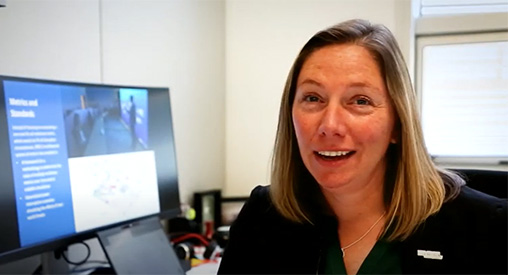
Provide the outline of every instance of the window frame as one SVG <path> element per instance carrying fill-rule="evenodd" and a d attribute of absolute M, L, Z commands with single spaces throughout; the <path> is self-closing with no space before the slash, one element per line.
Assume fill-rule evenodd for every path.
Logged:
<path fill-rule="evenodd" d="M 414 81 L 420 114 L 420 118 L 423 119 L 421 112 L 422 104 L 423 49 L 425 46 L 434 45 L 489 42 L 498 41 L 508 41 L 508 12 L 501 12 L 499 13 L 469 14 L 453 15 L 443 15 L 421 16 L 415 18 L 414 67 Z M 446 168 L 467 168 L 490 169 L 503 170 L 508 171 L 508 157 L 439 157 L 433 156 L 435 163 Z"/>

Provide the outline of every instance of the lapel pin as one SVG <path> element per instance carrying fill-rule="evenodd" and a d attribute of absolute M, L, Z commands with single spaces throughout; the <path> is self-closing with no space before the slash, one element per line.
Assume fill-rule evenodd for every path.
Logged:
<path fill-rule="evenodd" d="M 443 258 L 443 254 L 442 256 L 440 251 L 421 250 L 417 250 L 417 256 L 423 256 L 423 258 L 428 259 L 442 260 Z"/>

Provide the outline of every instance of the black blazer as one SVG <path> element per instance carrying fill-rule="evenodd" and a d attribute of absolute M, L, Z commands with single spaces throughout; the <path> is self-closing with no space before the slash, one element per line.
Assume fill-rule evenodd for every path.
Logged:
<path fill-rule="evenodd" d="M 403 274 L 507 274 L 507 201 L 493 197 L 464 186 L 459 196 L 453 200 L 444 204 L 441 210 L 430 218 L 408 239 L 401 243 L 401 261 Z M 294 223 L 282 217 L 276 210 L 270 200 L 268 187 L 259 186 L 254 189 L 230 230 L 230 238 L 219 268 L 218 274 L 316 274 L 322 272 L 324 255 L 323 227 L 325 223 L 318 221 L 315 225 Z"/>

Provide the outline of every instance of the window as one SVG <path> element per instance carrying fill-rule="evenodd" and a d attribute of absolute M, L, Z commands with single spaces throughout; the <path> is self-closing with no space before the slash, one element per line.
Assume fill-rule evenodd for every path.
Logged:
<path fill-rule="evenodd" d="M 454 35 L 426 37 L 417 40 L 418 54 L 417 60 L 419 64 L 420 72 L 418 84 L 423 129 L 427 147 L 431 155 L 437 158 L 459 158 L 453 161 L 458 162 L 462 158 L 468 158 L 468 162 L 496 162 L 508 160 L 508 34 L 504 33 L 486 34 Z"/>
<path fill-rule="evenodd" d="M 423 130 L 427 148 L 437 163 L 447 166 L 506 166 L 508 162 L 508 0 L 421 0 L 420 13 L 415 25 L 416 43 L 415 74 L 416 89 L 419 99 Z"/>

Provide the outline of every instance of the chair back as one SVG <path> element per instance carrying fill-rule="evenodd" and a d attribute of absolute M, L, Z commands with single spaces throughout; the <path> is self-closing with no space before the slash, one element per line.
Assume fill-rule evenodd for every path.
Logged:
<path fill-rule="evenodd" d="M 450 169 L 457 172 L 466 180 L 466 185 L 474 189 L 490 195 L 495 196 L 499 198 L 508 198 L 508 171 L 481 170 L 477 169 Z"/>

